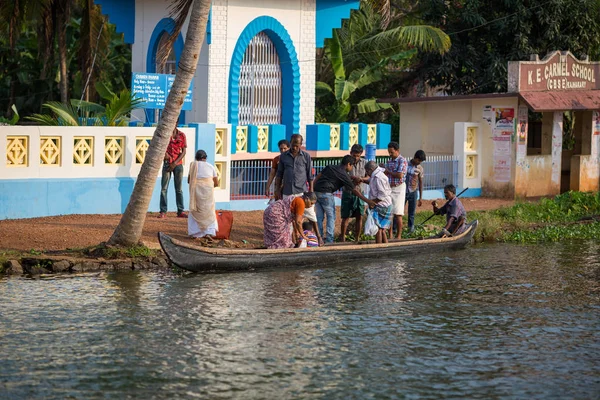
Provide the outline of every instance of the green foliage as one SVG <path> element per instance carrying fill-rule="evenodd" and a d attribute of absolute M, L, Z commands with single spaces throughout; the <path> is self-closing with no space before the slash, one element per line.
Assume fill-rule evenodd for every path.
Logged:
<path fill-rule="evenodd" d="M 83 125 L 110 126 L 126 126 L 131 111 L 139 107 L 144 100 L 138 98 L 127 89 L 123 89 L 119 94 L 113 94 L 113 96 L 105 106 L 96 103 L 77 100 L 71 100 L 70 104 L 65 104 L 58 102 L 49 102 L 44 104 L 44 107 L 50 110 L 53 115 L 41 114 L 35 114 L 25 118 L 41 125 L 62 126 L 78 126 Z M 111 93 L 107 91 L 105 94 Z"/>
<path fill-rule="evenodd" d="M 569 50 L 576 56 L 589 55 L 592 60 L 600 59 L 600 3 L 596 0 L 554 0 L 535 2 L 528 0 L 509 0 L 492 2 L 484 0 L 425 0 L 421 5 L 425 22 L 441 28 L 448 33 L 452 41 L 452 49 L 442 57 L 433 53 L 426 53 L 422 59 L 422 68 L 419 75 L 432 86 L 442 86 L 450 94 L 486 93 L 505 92 L 507 88 L 507 61 L 528 60 L 531 54 L 538 54 L 541 58 L 551 51 L 560 50 Z"/>
<path fill-rule="evenodd" d="M 18 112 L 17 109 L 14 104 L 10 107 L 13 112 L 13 116 L 10 118 L 11 119 L 0 116 L 0 125 L 4 124 L 9 125 L 14 125 L 18 122 L 20 117 Z"/>
<path fill-rule="evenodd" d="M 370 122 L 379 122 L 398 112 L 389 104 L 375 102 L 377 98 L 385 97 L 396 83 L 407 79 L 406 72 L 417 59 L 418 51 L 444 53 L 450 49 L 450 38 L 438 28 L 418 24 L 419 20 L 413 20 L 398 12 L 399 8 L 392 7 L 391 3 L 372 0 L 362 2 L 360 10 L 352 12 L 350 19 L 343 22 L 342 28 L 335 30 L 332 38 L 326 40 L 323 55 L 317 66 L 317 82 L 316 87 L 317 103 L 316 118 L 317 122 L 335 122 L 356 121 L 360 115 L 360 120 L 365 120 L 366 115 L 373 114 Z M 406 22 L 415 22 L 415 25 L 406 25 Z M 393 119 L 397 120 L 397 114 Z"/>

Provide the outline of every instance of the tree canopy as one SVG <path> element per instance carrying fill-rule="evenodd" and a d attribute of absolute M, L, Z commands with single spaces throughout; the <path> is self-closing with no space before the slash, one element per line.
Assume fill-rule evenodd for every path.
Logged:
<path fill-rule="evenodd" d="M 507 61 L 528 60 L 531 54 L 538 54 L 542 59 L 547 53 L 557 50 L 570 50 L 577 58 L 588 54 L 592 60 L 600 60 L 600 0 L 504 0 L 500 1 L 486 0 L 424 0 L 420 3 L 422 19 L 427 23 L 439 27 L 449 35 L 452 41 L 452 48 L 444 56 L 432 53 L 423 54 L 419 76 L 431 86 L 443 88 L 448 94 L 460 94 L 505 92 L 507 88 Z"/>

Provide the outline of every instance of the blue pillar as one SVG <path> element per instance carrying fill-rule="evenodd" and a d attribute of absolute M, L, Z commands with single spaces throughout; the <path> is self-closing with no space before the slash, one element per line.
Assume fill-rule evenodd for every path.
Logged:
<path fill-rule="evenodd" d="M 247 142 L 247 152 L 250 153 L 257 153 L 258 151 L 258 126 L 254 125 L 248 125 Z"/>
<path fill-rule="evenodd" d="M 349 150 L 350 148 L 349 139 L 350 141 L 349 132 L 350 128 L 350 124 L 348 123 L 341 123 L 340 126 L 340 150 Z"/>
<path fill-rule="evenodd" d="M 376 124 L 377 128 L 376 135 L 376 141 L 377 149 L 387 149 L 388 144 L 391 140 L 391 124 L 378 123 Z"/>
<path fill-rule="evenodd" d="M 330 129 L 329 125 L 323 124 L 315 124 L 311 125 L 306 125 L 306 149 L 314 151 L 330 151 Z"/>
<path fill-rule="evenodd" d="M 366 146 L 368 142 L 368 125 L 363 123 L 359 123 L 358 126 L 358 142 L 362 147 L 366 149 Z"/>
<path fill-rule="evenodd" d="M 216 144 L 216 124 L 196 123 L 190 123 L 189 127 L 196 129 L 196 149 L 187 149 L 192 152 L 192 159 L 194 159 L 196 151 L 201 149 L 207 153 L 207 162 L 208 162 L 214 165 L 215 160 Z"/>
<path fill-rule="evenodd" d="M 286 139 L 286 125 L 269 125 L 268 148 L 268 152 L 279 152 L 278 143 L 281 139 L 282 140 Z"/>
<path fill-rule="evenodd" d="M 230 153 L 231 155 L 236 154 L 236 140 L 237 126 L 232 124 L 231 127 Z"/>

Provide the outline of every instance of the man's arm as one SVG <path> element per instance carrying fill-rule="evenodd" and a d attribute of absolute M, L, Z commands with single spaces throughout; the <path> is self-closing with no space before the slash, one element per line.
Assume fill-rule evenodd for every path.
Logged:
<path fill-rule="evenodd" d="M 312 170 L 313 166 L 311 156 L 307 153 L 305 153 L 307 158 L 307 163 L 306 161 L 307 167 L 306 173 L 307 175 L 307 181 L 309 185 L 309 191 L 312 192 L 314 191 L 314 183 L 313 179 Z"/>
<path fill-rule="evenodd" d="M 184 147 L 181 152 L 178 156 L 174 161 L 170 163 L 169 170 L 172 171 L 173 171 L 178 164 L 184 157 L 186 153 L 186 147 Z"/>
<path fill-rule="evenodd" d="M 277 169 L 273 168 L 271 168 L 270 174 L 266 185 L 265 192 L 266 197 L 270 197 L 270 188 L 277 173 Z"/>
<path fill-rule="evenodd" d="M 453 234 L 464 224 L 465 220 L 466 219 L 462 216 L 461 215 L 458 219 L 455 229 L 450 233 Z M 450 218 L 454 221 L 455 220 L 454 217 Z M 448 229 L 447 227 L 446 229 Z"/>
<path fill-rule="evenodd" d="M 280 156 L 280 161 L 278 165 L 275 182 L 274 195 L 275 199 L 278 200 L 282 198 L 282 187 L 284 171 L 283 161 Z"/>
<path fill-rule="evenodd" d="M 423 185 L 422 176 L 421 178 L 422 173 L 418 175 L 419 196 L 418 202 L 418 206 L 420 207 L 422 206 L 423 190 Z"/>

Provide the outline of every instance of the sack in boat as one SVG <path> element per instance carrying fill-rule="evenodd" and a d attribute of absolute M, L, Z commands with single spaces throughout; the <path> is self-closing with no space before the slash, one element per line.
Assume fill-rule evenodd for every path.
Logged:
<path fill-rule="evenodd" d="M 375 222 L 373 215 L 374 210 L 369 209 L 367 212 L 367 216 L 366 221 L 364 227 L 364 234 L 368 236 L 375 236 L 379 230 L 379 229 Z"/>
<path fill-rule="evenodd" d="M 217 210 L 216 213 L 216 217 L 218 225 L 218 230 L 215 236 L 216 239 L 229 239 L 233 223 L 233 214 L 231 211 Z"/>

